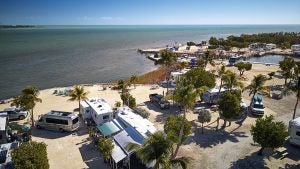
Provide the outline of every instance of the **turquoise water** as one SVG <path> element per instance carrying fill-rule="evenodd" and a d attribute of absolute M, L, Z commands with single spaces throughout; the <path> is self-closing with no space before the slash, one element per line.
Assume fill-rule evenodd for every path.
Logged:
<path fill-rule="evenodd" d="M 1 68 L 0 75 L 1 79 L 0 88 L 0 99 L 8 98 L 17 95 L 26 85 L 34 85 L 41 89 L 59 86 L 68 86 L 79 83 L 90 83 L 105 82 L 122 78 L 127 78 L 134 74 L 141 74 L 155 67 L 152 62 L 136 52 L 138 48 L 147 48 L 164 46 L 168 44 L 171 45 L 176 42 L 183 43 L 190 41 L 200 42 L 208 39 L 212 36 L 219 37 L 226 37 L 230 35 L 249 34 L 255 33 L 284 31 L 289 32 L 300 32 L 300 25 L 169 25 L 165 26 L 157 25 L 146 25 L 144 26 L 40 26 L 35 28 L 13 29 L 0 29 L 0 60 Z"/>

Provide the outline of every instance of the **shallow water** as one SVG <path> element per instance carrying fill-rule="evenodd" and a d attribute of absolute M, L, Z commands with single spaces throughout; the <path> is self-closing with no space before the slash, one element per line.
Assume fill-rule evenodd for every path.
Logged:
<path fill-rule="evenodd" d="M 193 25 L 175 25 L 161 26 L 157 25 L 153 26 L 147 26 L 43 26 L 34 28 L 14 29 L 0 29 L 0 60 L 1 68 L 0 75 L 1 79 L 0 86 L 0 99 L 8 98 L 17 95 L 26 85 L 34 85 L 41 89 L 59 86 L 68 86 L 80 83 L 88 83 L 105 82 L 122 78 L 127 78 L 134 74 L 141 74 L 155 67 L 153 62 L 140 55 L 136 52 L 138 48 L 160 47 L 168 44 L 172 45 L 176 42 L 183 43 L 190 41 L 200 42 L 207 39 L 212 36 L 219 37 L 225 37 L 229 35 L 250 34 L 254 33 L 288 31 L 300 32 L 300 25 Z"/>

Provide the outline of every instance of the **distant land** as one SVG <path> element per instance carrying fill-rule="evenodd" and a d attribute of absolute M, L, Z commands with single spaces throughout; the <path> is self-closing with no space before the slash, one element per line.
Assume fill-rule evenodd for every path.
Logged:
<path fill-rule="evenodd" d="M 31 25 L 0 25 L 0 28 L 30 28 L 35 27 L 37 26 Z"/>

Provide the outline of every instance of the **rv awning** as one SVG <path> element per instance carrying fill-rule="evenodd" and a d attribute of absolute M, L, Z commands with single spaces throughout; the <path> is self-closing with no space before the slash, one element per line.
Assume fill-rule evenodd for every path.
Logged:
<path fill-rule="evenodd" d="M 113 144 L 114 142 L 114 147 L 112 151 L 112 157 L 115 162 L 116 163 L 117 163 L 127 157 L 126 153 L 122 150 L 118 144 L 114 141 Z"/>
<path fill-rule="evenodd" d="M 111 120 L 110 122 L 107 122 L 101 125 L 98 125 L 97 128 L 104 136 L 108 136 L 113 134 L 121 130 L 120 129 L 120 128 L 115 125 L 115 122 L 114 124 Z"/>

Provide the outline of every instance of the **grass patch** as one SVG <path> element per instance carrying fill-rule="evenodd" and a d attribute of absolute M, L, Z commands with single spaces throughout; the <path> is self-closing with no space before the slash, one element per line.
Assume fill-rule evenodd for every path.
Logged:
<path fill-rule="evenodd" d="M 137 77 L 137 84 L 152 84 L 157 83 L 161 81 L 165 80 L 165 78 L 167 74 L 167 68 L 165 67 L 161 67 L 155 70 L 144 74 Z"/>

